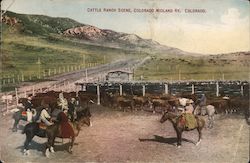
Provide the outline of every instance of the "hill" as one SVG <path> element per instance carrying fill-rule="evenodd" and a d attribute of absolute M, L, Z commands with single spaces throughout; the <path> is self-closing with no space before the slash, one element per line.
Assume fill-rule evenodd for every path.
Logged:
<path fill-rule="evenodd" d="M 52 17 L 41 15 L 30 15 L 13 13 L 8 11 L 5 16 L 17 19 L 17 24 L 16 26 L 21 33 L 34 36 L 47 36 L 52 34 L 59 35 L 75 39 L 79 42 L 86 44 L 88 44 L 106 47 L 123 49 L 126 50 L 132 50 L 140 52 L 143 52 L 165 56 L 180 55 L 197 55 L 197 54 L 185 52 L 177 48 L 162 45 L 155 41 L 150 39 L 144 39 L 134 34 L 129 34 L 115 31 L 107 29 L 101 29 L 97 27 L 90 25 L 84 24 L 68 18 Z"/>
<path fill-rule="evenodd" d="M 250 52 L 236 52 L 234 53 L 222 54 L 194 57 L 184 56 L 186 57 L 173 58 L 169 57 L 167 58 L 159 57 L 155 57 L 150 61 L 147 62 L 136 70 L 136 79 L 143 77 L 143 80 L 245 80 L 249 81 L 249 77 L 250 69 L 249 71 L 250 63 Z"/>

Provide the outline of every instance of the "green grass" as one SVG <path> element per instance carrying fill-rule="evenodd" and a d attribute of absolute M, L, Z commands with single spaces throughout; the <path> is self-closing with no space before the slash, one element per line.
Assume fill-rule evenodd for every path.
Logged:
<path fill-rule="evenodd" d="M 3 23 L 2 29 L 3 33 L 2 32 L 1 57 L 1 81 L 2 91 L 11 89 L 23 81 L 37 81 L 44 80 L 44 78 L 60 73 L 72 71 L 84 68 L 112 62 L 118 59 L 125 58 L 137 58 L 146 55 L 142 53 L 138 54 L 137 52 L 133 51 L 111 48 L 94 45 L 84 42 L 81 40 L 63 36 L 62 33 L 66 29 L 81 25 L 83 25 L 73 20 L 65 18 L 53 18 L 45 16 L 35 15 L 24 15 L 7 12 L 7 16 L 15 17 L 22 22 L 14 26 L 10 26 Z"/>
<path fill-rule="evenodd" d="M 248 64 L 241 64 L 228 61 L 227 65 L 220 60 L 216 60 L 216 63 L 208 62 L 208 58 L 194 58 L 185 57 L 181 58 L 155 58 L 149 61 L 140 67 L 135 71 L 135 78 L 139 80 L 142 75 L 145 80 L 179 80 L 179 78 L 182 80 L 222 80 L 223 78 L 226 80 L 249 80 L 249 66 L 250 60 L 248 56 Z"/>
<path fill-rule="evenodd" d="M 117 59 L 124 57 L 133 57 L 135 52 L 131 52 L 118 49 L 108 48 L 101 47 L 97 46 L 76 43 L 70 40 L 64 40 L 60 38 L 55 42 L 49 42 L 45 39 L 41 37 L 32 37 L 23 35 L 15 34 L 10 34 L 5 36 L 3 40 L 2 50 L 3 52 L 3 74 L 16 73 L 28 71 L 38 71 L 35 69 L 39 67 L 38 60 L 39 58 L 41 62 L 40 67 L 43 71 L 43 69 L 51 69 L 60 67 L 71 66 L 86 66 L 91 63 L 101 64 L 111 62 Z"/>

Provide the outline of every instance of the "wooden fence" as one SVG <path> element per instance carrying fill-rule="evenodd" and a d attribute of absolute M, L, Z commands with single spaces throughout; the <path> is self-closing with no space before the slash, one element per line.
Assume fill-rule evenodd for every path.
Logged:
<path fill-rule="evenodd" d="M 231 96 L 249 96 L 249 83 L 246 81 L 192 81 L 158 82 L 142 82 L 118 83 L 96 82 L 100 78 L 96 77 L 87 79 L 82 83 L 58 82 L 51 85 L 46 85 L 38 84 L 33 86 L 21 88 L 22 89 L 16 88 L 14 93 L 3 94 L 1 104 L 2 107 L 1 112 L 7 111 L 8 112 L 10 108 L 16 107 L 19 98 L 25 98 L 30 94 L 34 95 L 37 93 L 43 93 L 47 92 L 51 90 L 69 92 L 74 91 L 76 92 L 80 90 L 89 92 L 96 93 L 97 97 L 97 104 L 99 105 L 101 102 L 101 91 L 106 91 L 117 92 L 121 95 L 125 94 L 140 95 L 145 96 L 146 93 L 157 94 L 171 94 L 173 95 L 184 92 L 194 94 L 212 94 L 216 96 L 222 96 L 226 95 Z"/>
<path fill-rule="evenodd" d="M 91 83 L 76 83 L 78 90 L 87 91 L 87 92 L 96 93 L 97 97 L 98 104 L 100 104 L 101 91 L 107 91 L 119 93 L 121 95 L 125 94 L 132 95 L 140 95 L 145 96 L 146 93 L 155 94 L 170 94 L 174 95 L 185 92 L 186 93 L 201 95 L 203 93 L 215 96 L 249 96 L 249 83 L 246 81 L 191 81 L 181 82 L 176 82 L 141 82 L 119 83 L 109 83 L 105 82 Z"/>

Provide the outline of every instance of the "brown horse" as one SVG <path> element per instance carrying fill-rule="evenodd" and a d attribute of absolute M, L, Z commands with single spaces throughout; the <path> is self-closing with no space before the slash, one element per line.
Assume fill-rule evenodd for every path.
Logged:
<path fill-rule="evenodd" d="M 49 152 L 54 152 L 53 146 L 54 148 L 54 142 L 56 137 L 62 138 L 60 128 L 60 122 L 56 122 L 56 123 L 50 126 L 48 126 L 46 130 L 39 127 L 39 123 L 35 122 L 30 122 L 32 123 L 29 123 L 24 127 L 23 134 L 26 134 L 26 139 L 24 145 L 24 154 L 27 155 L 29 154 L 29 149 L 28 147 L 34 136 L 38 136 L 44 138 L 48 137 L 48 141 L 46 144 L 46 148 L 45 155 L 48 156 Z M 71 137 L 71 142 L 68 150 L 71 154 L 75 138 L 79 133 L 83 124 L 85 124 L 88 126 L 92 125 L 91 124 L 90 119 L 91 115 L 89 111 L 89 108 L 86 108 L 86 109 L 79 112 L 76 114 L 78 115 L 76 121 L 72 122 L 69 122 L 71 125 L 74 131 L 74 136 Z"/>
<path fill-rule="evenodd" d="M 171 112 L 165 112 L 162 117 L 160 121 L 162 123 L 166 121 L 166 120 L 170 120 L 176 132 L 177 136 L 177 147 L 179 148 L 181 146 L 182 136 L 182 132 L 185 131 L 191 131 L 184 126 L 186 125 L 182 123 L 182 117 L 175 114 Z M 202 132 L 201 132 L 204 126 L 205 126 L 205 122 L 204 119 L 200 118 L 196 116 L 195 118 L 197 123 L 197 126 L 191 130 L 196 129 L 198 129 L 197 130 L 199 134 L 199 139 L 197 143 L 196 144 L 197 146 L 201 142 Z"/>
<path fill-rule="evenodd" d="M 62 138 L 66 138 L 62 136 L 62 133 L 61 128 L 59 123 L 55 123 L 54 125 L 48 126 L 46 130 L 46 134 L 48 138 L 48 143 L 47 141 L 46 147 L 45 156 L 48 157 L 50 152 L 54 153 L 54 142 L 56 137 Z M 78 136 L 82 125 L 85 124 L 88 126 L 92 125 L 91 124 L 90 119 L 90 117 L 84 117 L 79 121 L 69 122 L 69 123 L 73 129 L 74 133 L 74 135 L 68 139 L 70 139 L 70 145 L 67 152 L 72 153 L 72 149 L 74 144 L 75 138 L 76 137 Z"/>

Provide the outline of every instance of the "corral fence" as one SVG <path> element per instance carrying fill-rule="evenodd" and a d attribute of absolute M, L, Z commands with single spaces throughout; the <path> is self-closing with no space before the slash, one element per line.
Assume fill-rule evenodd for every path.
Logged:
<path fill-rule="evenodd" d="M 94 78 L 92 81 L 80 83 L 60 82 L 55 83 L 47 85 L 39 85 L 28 87 L 24 89 L 20 89 L 16 88 L 14 93 L 6 94 L 2 95 L 1 108 L 1 112 L 9 111 L 11 108 L 16 107 L 19 98 L 25 98 L 30 94 L 34 95 L 37 93 L 45 93 L 50 90 L 59 91 L 69 92 L 74 91 L 85 91 L 97 95 L 97 104 L 101 104 L 101 92 L 108 92 L 131 95 L 136 95 L 145 96 L 145 94 L 169 94 L 174 95 L 183 93 L 187 93 L 200 95 L 204 93 L 209 96 L 242 96 L 249 97 L 249 81 L 182 81 L 160 82 L 144 82 L 140 81 L 126 82 L 93 82 L 98 80 Z"/>
<path fill-rule="evenodd" d="M 97 93 L 98 103 L 100 103 L 100 98 L 101 94 L 100 92 L 106 91 L 114 93 L 118 93 L 121 95 L 125 94 L 130 95 L 138 95 L 145 96 L 145 94 L 168 94 L 175 95 L 183 93 L 187 93 L 200 95 L 204 93 L 209 96 L 242 96 L 249 97 L 249 81 L 192 81 L 158 82 L 143 82 L 137 81 L 139 82 L 123 82 L 119 83 L 105 82 L 99 83 L 101 82 L 95 83 L 76 83 L 77 87 L 77 90 L 85 91 L 91 93 Z"/>
<path fill-rule="evenodd" d="M 66 92 L 77 91 L 77 88 L 75 84 L 67 81 L 62 81 L 62 82 L 44 83 L 36 84 L 32 86 L 28 86 L 21 88 L 15 88 L 15 91 L 10 92 L 1 94 L 1 98 L 0 105 L 1 109 L 0 111 L 3 113 L 7 113 L 12 109 L 16 107 L 18 103 L 18 99 L 22 98 L 26 98 L 30 95 L 32 95 L 34 96 L 38 93 L 45 93 L 52 90 L 55 91 L 61 91 Z"/>
<path fill-rule="evenodd" d="M 1 76 L 0 77 L 0 84 L 3 86 L 11 85 L 15 84 L 19 84 L 23 82 L 33 81 L 37 81 L 39 80 L 41 81 L 59 74 L 68 73 L 74 71 L 78 71 L 83 69 L 88 68 L 94 67 L 100 65 L 100 63 L 95 62 L 93 63 L 87 63 L 84 65 L 71 65 L 58 67 L 54 68 L 50 68 L 48 69 L 44 68 L 40 70 L 28 71 L 17 73 L 14 72 L 9 74 L 4 74 Z"/>

